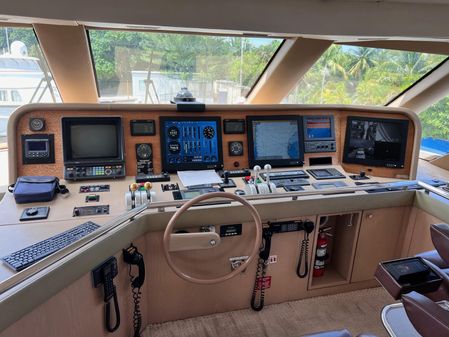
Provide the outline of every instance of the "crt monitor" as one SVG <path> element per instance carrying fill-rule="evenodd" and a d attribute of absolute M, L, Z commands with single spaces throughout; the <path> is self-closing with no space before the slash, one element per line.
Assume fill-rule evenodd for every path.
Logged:
<path fill-rule="evenodd" d="M 303 154 L 302 120 L 300 116 L 247 116 L 249 166 L 269 164 L 274 167 L 293 166 L 302 166 L 304 157 Z"/>
<path fill-rule="evenodd" d="M 220 117 L 160 117 L 161 142 L 162 164 L 163 171 L 174 172 L 182 170 L 209 169 L 223 169 L 223 164 L 221 122 Z"/>
<path fill-rule="evenodd" d="M 395 168 L 404 168 L 405 152 L 407 144 L 408 124 L 407 120 L 360 117 L 348 117 L 343 158 L 343 162 Z"/>
<path fill-rule="evenodd" d="M 62 121 L 63 144 L 64 160 L 65 163 L 108 163 L 123 162 L 123 139 L 121 121 L 121 117 L 64 117 Z"/>

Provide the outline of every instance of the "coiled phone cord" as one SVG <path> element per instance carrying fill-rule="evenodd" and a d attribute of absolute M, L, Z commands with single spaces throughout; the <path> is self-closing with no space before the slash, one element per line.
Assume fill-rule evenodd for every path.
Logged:
<path fill-rule="evenodd" d="M 309 234 L 306 230 L 304 233 L 304 238 L 301 243 L 301 247 L 299 257 L 297 268 L 296 272 L 299 278 L 304 278 L 308 275 L 309 265 L 308 261 L 309 241 Z M 302 261 L 304 261 L 304 271 L 302 272 L 301 273 Z"/>
<path fill-rule="evenodd" d="M 134 337 L 141 337 L 142 316 L 140 308 L 141 292 L 141 287 L 132 287 L 132 293 L 134 305 L 133 315 L 133 319 Z M 129 273 L 128 273 L 131 283 L 135 278 L 135 277 L 131 272 L 131 265 L 129 265 Z"/>
<path fill-rule="evenodd" d="M 115 326 L 111 327 L 110 310 L 110 299 L 106 304 L 105 308 L 106 314 L 106 327 L 107 331 L 111 333 L 115 331 L 119 328 L 120 324 L 120 312 L 119 307 L 116 290 L 115 291 L 115 286 L 113 286 L 114 290 L 113 293 L 113 297 L 114 307 L 116 315 L 116 321 Z"/>
<path fill-rule="evenodd" d="M 255 311 L 260 311 L 264 308 L 265 286 L 265 282 L 264 282 L 266 274 L 267 266 L 267 261 L 259 257 L 257 269 L 251 301 L 251 308 Z M 257 297 L 258 287 L 260 291 L 260 296 L 257 301 Z"/>
<path fill-rule="evenodd" d="M 270 228 L 263 228 L 263 238 L 264 244 L 259 253 L 259 257 L 256 275 L 254 285 L 251 301 L 251 308 L 256 311 L 262 310 L 264 306 L 265 288 L 265 279 L 268 263 L 271 247 L 271 239 L 273 234 Z M 258 302 L 256 298 L 258 289 L 260 292 L 260 296 Z"/>

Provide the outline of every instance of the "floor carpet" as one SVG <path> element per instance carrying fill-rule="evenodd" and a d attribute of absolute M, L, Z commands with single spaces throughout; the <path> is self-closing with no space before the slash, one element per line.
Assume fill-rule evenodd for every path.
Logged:
<path fill-rule="evenodd" d="M 304 334 L 321 331 L 346 328 L 355 335 L 359 333 L 369 333 L 380 337 L 389 336 L 382 324 L 380 316 L 381 310 L 384 306 L 394 301 L 381 287 L 363 290 L 289 302 L 267 306 L 260 312 L 255 312 L 249 309 L 216 314 L 177 321 L 148 325 L 142 336 L 148 337 L 222 337 L 226 336 L 255 337 L 298 337 Z"/>

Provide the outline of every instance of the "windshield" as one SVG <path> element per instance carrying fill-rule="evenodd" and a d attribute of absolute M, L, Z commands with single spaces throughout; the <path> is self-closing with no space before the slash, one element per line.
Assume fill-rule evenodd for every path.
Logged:
<path fill-rule="evenodd" d="M 449 153 L 449 96 L 442 99 L 419 114 L 422 126 L 422 137 L 421 150 L 427 151 L 437 155 L 445 155 Z"/>
<path fill-rule="evenodd" d="M 18 107 L 24 104 L 30 103 L 53 102 L 62 102 L 57 89 L 42 53 L 36 37 L 32 28 L 20 27 L 0 27 L 0 148 L 6 146 L 6 134 L 7 122 L 11 113 Z"/>
<path fill-rule="evenodd" d="M 326 51 L 298 83 L 282 103 L 328 104 L 384 105 L 391 99 L 414 83 L 444 60 L 448 56 L 423 53 L 351 46 L 334 44 Z"/>
<path fill-rule="evenodd" d="M 243 103 L 247 94 L 267 65 L 281 44 L 281 39 L 235 37 L 183 34 L 100 30 L 90 29 L 88 33 L 97 79 L 99 94 L 102 102 L 169 103 L 181 90 L 190 92 L 197 101 L 204 103 Z"/>

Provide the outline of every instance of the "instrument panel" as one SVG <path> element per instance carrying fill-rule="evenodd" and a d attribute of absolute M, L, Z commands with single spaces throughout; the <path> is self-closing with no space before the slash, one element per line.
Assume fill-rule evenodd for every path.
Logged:
<path fill-rule="evenodd" d="M 366 108 L 318 106 L 314 108 L 302 106 L 274 107 L 263 109 L 259 106 L 233 106 L 217 109 L 208 107 L 204 113 L 176 112 L 176 106 L 153 107 L 129 105 L 125 111 L 122 106 L 112 106 L 104 107 L 93 104 L 91 108 L 84 106 L 77 109 L 72 106 L 57 105 L 53 108 L 34 108 L 17 115 L 16 144 L 19 151 L 12 169 L 12 180 L 19 175 L 50 175 L 63 176 L 64 164 L 61 119 L 65 117 L 120 117 L 123 131 L 124 167 L 127 176 L 134 176 L 139 173 L 156 174 L 166 171 L 174 172 L 178 170 L 203 169 L 209 168 L 231 170 L 250 168 L 254 165 L 254 137 L 251 141 L 252 124 L 254 120 L 276 122 L 283 118 L 296 121 L 298 127 L 292 128 L 292 124 L 273 128 L 267 125 L 258 128 L 270 131 L 270 135 L 262 134 L 258 142 L 261 166 L 268 164 L 279 167 L 291 166 L 340 165 L 348 172 L 356 173 L 363 171 L 375 176 L 405 179 L 414 177 L 412 153 L 417 144 L 414 120 L 403 110 L 388 108 L 374 109 Z M 403 120 L 408 122 L 404 154 L 403 167 L 389 167 L 366 164 L 362 162 L 346 162 L 343 158 L 344 153 L 348 119 L 352 117 Z M 35 165 L 23 162 L 20 152 L 22 148 L 22 135 L 41 135 L 49 135 L 54 138 L 53 156 L 55 162 Z M 30 118 L 41 118 L 46 125 L 45 133 L 29 129 Z M 290 164 L 283 162 L 276 166 L 276 159 L 291 160 Z M 138 160 L 146 166 L 138 171 Z M 268 159 L 267 153 L 273 157 Z"/>
<path fill-rule="evenodd" d="M 199 169 L 219 169 L 223 168 L 221 121 L 219 117 L 160 117 L 161 142 L 162 164 L 162 170 L 168 172 L 175 172 L 180 170 Z"/>

